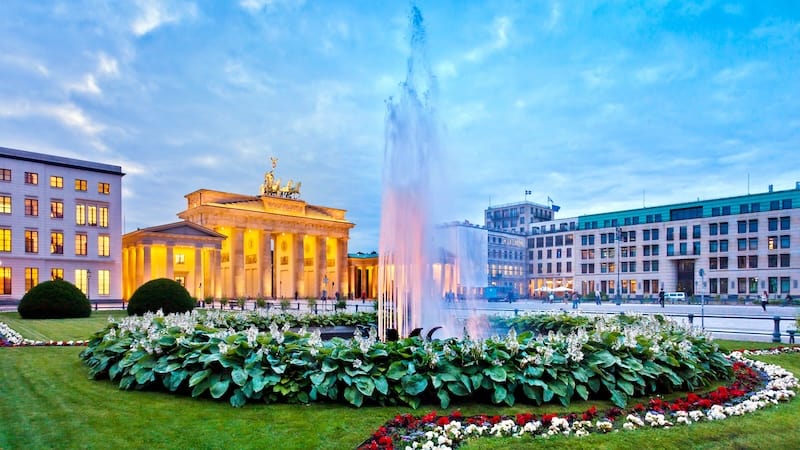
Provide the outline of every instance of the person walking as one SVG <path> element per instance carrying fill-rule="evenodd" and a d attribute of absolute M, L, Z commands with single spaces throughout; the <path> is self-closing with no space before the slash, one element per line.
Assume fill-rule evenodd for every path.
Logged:
<path fill-rule="evenodd" d="M 601 305 L 602 303 L 602 299 L 600 290 L 597 290 L 595 293 L 595 301 L 596 305 Z"/>
<path fill-rule="evenodd" d="M 659 302 L 660 305 L 663 309 L 665 306 L 665 294 L 663 289 L 662 287 L 658 294 Z"/>
<path fill-rule="evenodd" d="M 766 311 L 766 307 L 768 302 L 768 294 L 766 290 L 765 290 L 760 297 L 761 304 L 763 311 Z"/>
<path fill-rule="evenodd" d="M 572 309 L 578 309 L 578 306 L 580 301 L 580 297 L 578 293 L 577 292 L 573 292 L 572 297 Z"/>

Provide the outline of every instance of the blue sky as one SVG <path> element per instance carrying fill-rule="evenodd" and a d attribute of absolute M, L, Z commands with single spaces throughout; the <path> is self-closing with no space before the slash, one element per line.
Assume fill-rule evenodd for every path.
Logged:
<path fill-rule="evenodd" d="M 174 221 L 185 205 L 184 194 L 203 188 L 256 195 L 271 156 L 279 157 L 277 176 L 303 182 L 302 198 L 310 203 L 344 208 L 356 226 L 351 233 L 350 251 L 377 250 L 386 99 L 397 95 L 408 53 L 408 2 L 267 0 L 215 1 L 5 1 L 0 2 L 0 146 L 122 165 L 125 231 Z M 750 192 L 793 188 L 800 179 L 800 3 L 789 1 L 614 1 L 418 1 L 427 29 L 428 55 L 438 81 L 442 144 L 451 166 L 446 217 L 481 223 L 486 206 L 523 200 L 525 189 L 534 191 L 527 199 L 546 204 L 548 195 L 562 208 L 557 217 L 744 194 Z"/>

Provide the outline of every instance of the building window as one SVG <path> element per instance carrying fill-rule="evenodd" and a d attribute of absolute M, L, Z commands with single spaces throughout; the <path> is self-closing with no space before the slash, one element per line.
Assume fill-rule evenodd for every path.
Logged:
<path fill-rule="evenodd" d="M 674 256 L 674 244 L 670 244 L 667 244 L 667 256 Z"/>
<path fill-rule="evenodd" d="M 87 235 L 82 233 L 77 233 L 75 236 L 75 256 L 87 256 Z"/>
<path fill-rule="evenodd" d="M 89 226 L 97 226 L 97 207 L 93 205 L 89 205 L 87 209 L 87 222 Z"/>
<path fill-rule="evenodd" d="M 776 250 L 778 247 L 778 237 L 776 236 L 770 236 L 767 238 L 768 242 L 768 249 L 771 250 Z"/>
<path fill-rule="evenodd" d="M 75 215 L 75 221 L 76 225 L 86 225 L 86 205 L 82 204 L 76 204 Z"/>
<path fill-rule="evenodd" d="M 701 225 L 694 225 L 693 228 L 693 239 L 697 239 L 701 238 Z"/>
<path fill-rule="evenodd" d="M 790 228 L 790 217 L 781 217 L 780 220 L 780 229 L 783 230 L 789 230 Z"/>
<path fill-rule="evenodd" d="M 748 225 L 749 231 L 750 232 L 758 232 L 758 220 L 750 220 Z"/>
<path fill-rule="evenodd" d="M 39 269 L 34 267 L 25 267 L 25 292 L 27 292 L 32 288 L 39 284 Z"/>
<path fill-rule="evenodd" d="M 63 254 L 63 232 L 53 231 L 51 233 L 50 254 Z"/>
<path fill-rule="evenodd" d="M 758 268 L 758 256 L 756 255 L 753 255 L 749 256 L 749 268 Z"/>
<path fill-rule="evenodd" d="M 737 224 L 737 229 L 738 233 L 746 233 L 747 227 L 747 222 L 745 221 L 738 221 Z"/>
<path fill-rule="evenodd" d="M 728 269 L 728 257 L 720 257 L 719 260 L 719 268 L 720 270 L 724 270 Z"/>
<path fill-rule="evenodd" d="M 24 200 L 25 214 L 27 216 L 39 216 L 39 204 L 38 199 L 32 198 L 27 198 Z"/>
<path fill-rule="evenodd" d="M 728 233 L 728 222 L 722 222 L 720 223 L 719 224 L 719 234 L 722 235 L 727 235 Z"/>
<path fill-rule="evenodd" d="M 64 276 L 64 272 L 63 268 L 51 268 L 51 280 L 55 281 L 56 280 L 63 280 Z"/>
<path fill-rule="evenodd" d="M 727 252 L 729 248 L 728 240 L 726 239 L 724 239 L 719 241 L 719 251 L 722 252 Z"/>
<path fill-rule="evenodd" d="M 34 230 L 25 230 L 25 253 L 38 253 L 38 231 Z"/>
<path fill-rule="evenodd" d="M 11 285 L 12 287 L 12 269 L 9 267 L 0 267 L 0 295 L 12 295 Z"/>
<path fill-rule="evenodd" d="M 98 256 L 110 256 L 110 236 L 106 235 L 98 235 Z"/>
<path fill-rule="evenodd" d="M 737 259 L 737 268 L 739 269 L 743 269 L 747 268 L 747 257 L 745 256 L 738 256 Z"/>
<path fill-rule="evenodd" d="M 674 240 L 674 228 L 670 227 L 667 228 L 666 236 L 666 240 L 670 241 Z"/>
<path fill-rule="evenodd" d="M 778 255 L 768 255 L 768 266 L 769 268 L 773 268 L 778 267 Z"/>
<path fill-rule="evenodd" d="M 11 245 L 12 241 L 12 229 L 0 229 L 0 252 L 12 252 L 12 247 Z"/>
<path fill-rule="evenodd" d="M 679 229 L 679 239 L 683 240 L 687 239 L 688 235 L 688 230 L 687 226 L 681 226 Z"/>
<path fill-rule="evenodd" d="M 701 242 L 699 241 L 694 241 L 693 244 L 693 249 L 692 254 L 695 255 L 700 255 L 701 253 Z"/>
<path fill-rule="evenodd" d="M 109 227 L 108 226 L 108 208 L 106 207 L 99 207 L 99 226 L 105 228 Z"/>
<path fill-rule="evenodd" d="M 87 269 L 75 269 L 74 273 L 75 277 L 75 286 L 79 288 L 86 295 L 88 291 L 88 273 Z"/>
<path fill-rule="evenodd" d="M 790 291 L 790 277 L 781 277 L 780 280 L 780 292 L 783 293 L 789 293 Z"/>
<path fill-rule="evenodd" d="M 747 248 L 747 239 L 741 238 L 739 239 L 737 239 L 737 249 L 740 251 L 745 251 Z"/>
<path fill-rule="evenodd" d="M 110 183 L 98 182 L 98 193 L 108 195 L 110 192 Z"/>
<path fill-rule="evenodd" d="M 777 231 L 778 227 L 778 218 L 768 218 L 768 231 Z"/>
<path fill-rule="evenodd" d="M 63 177 L 59 176 L 50 176 L 50 187 L 53 188 L 59 189 L 63 189 Z"/>
<path fill-rule="evenodd" d="M 748 244 L 749 250 L 757 250 L 758 248 L 758 239 L 756 238 L 751 238 L 748 240 Z"/>
<path fill-rule="evenodd" d="M 75 190 L 78 191 L 87 191 L 88 189 L 87 180 L 79 179 L 75 179 Z"/>
<path fill-rule="evenodd" d="M 790 236 L 788 235 L 781 235 L 780 238 L 780 248 L 790 248 Z"/>
<path fill-rule="evenodd" d="M 709 252 L 712 253 L 716 253 L 718 250 L 718 241 L 714 240 L 710 241 L 709 242 Z"/>
<path fill-rule="evenodd" d="M 98 274 L 98 280 L 97 278 L 98 285 L 97 287 L 99 295 L 110 295 L 110 270 L 97 270 Z"/>
<path fill-rule="evenodd" d="M 681 255 L 687 255 L 688 253 L 688 248 L 687 243 L 683 242 L 679 244 L 680 254 Z"/>
<path fill-rule="evenodd" d="M 718 269 L 718 259 L 715 257 L 711 257 L 713 258 L 709 258 L 709 268 L 710 270 L 714 270 Z"/>
<path fill-rule="evenodd" d="M 0 181 L 6 181 L 10 182 L 11 180 L 11 169 L 7 169 L 3 168 L 4 169 L 0 169 Z"/>
<path fill-rule="evenodd" d="M 781 254 L 780 257 L 780 267 L 784 268 L 786 267 L 790 267 L 790 254 Z"/>
<path fill-rule="evenodd" d="M 718 233 L 718 224 L 716 223 L 712 223 L 710 224 L 709 225 L 709 235 L 716 236 Z"/>
<path fill-rule="evenodd" d="M 10 196 L 4 195 L 0 195 L 0 214 L 11 214 L 12 212 L 12 200 Z"/>
<path fill-rule="evenodd" d="M 24 182 L 25 184 L 38 185 L 38 173 L 32 172 L 25 172 L 24 175 Z"/>
<path fill-rule="evenodd" d="M 63 202 L 58 200 L 51 200 L 50 205 L 51 210 L 50 217 L 56 219 L 63 219 Z"/>

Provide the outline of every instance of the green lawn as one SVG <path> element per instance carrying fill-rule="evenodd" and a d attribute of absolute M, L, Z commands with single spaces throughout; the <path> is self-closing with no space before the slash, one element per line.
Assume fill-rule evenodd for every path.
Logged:
<path fill-rule="evenodd" d="M 436 407 L 431 404 L 416 411 L 399 407 L 368 407 L 357 409 L 341 405 L 315 404 L 310 406 L 249 404 L 242 408 L 232 408 L 228 403 L 157 392 L 121 391 L 108 381 L 93 381 L 86 378 L 86 369 L 78 359 L 79 347 L 0 348 L 0 373 L 4 374 L 0 388 L 0 449 L 74 448 L 95 449 L 118 448 L 220 449 L 247 448 L 292 449 L 352 449 L 384 422 L 398 413 L 411 412 L 422 414 Z M 476 449 L 542 448 L 627 448 L 784 449 L 797 448 L 800 441 L 800 399 L 762 412 L 716 423 L 702 423 L 670 430 L 648 430 L 578 438 L 542 440 L 484 439 L 463 448 Z M 108 312 L 86 319 L 47 321 L 22 321 L 13 314 L 0 314 L 0 321 L 6 322 L 29 338 L 63 340 L 85 338 L 105 323 Z M 464 414 L 509 414 L 529 410 L 537 413 L 565 411 L 554 405 L 538 408 L 523 406 L 509 408 L 461 403 L 448 411 L 460 408 Z M 800 374 L 800 355 L 762 358 Z M 770 344 L 726 341 L 725 346 L 730 349 L 766 347 Z M 601 402 L 576 402 L 567 411 L 580 411 Z"/>
<path fill-rule="evenodd" d="M 107 325 L 109 316 L 120 318 L 127 316 L 127 312 L 122 310 L 112 310 L 110 311 L 92 311 L 92 315 L 88 318 L 70 319 L 22 319 L 18 312 L 6 312 L 0 313 L 0 321 L 5 323 L 26 338 L 36 340 L 86 340 L 96 331 L 103 329 Z"/>

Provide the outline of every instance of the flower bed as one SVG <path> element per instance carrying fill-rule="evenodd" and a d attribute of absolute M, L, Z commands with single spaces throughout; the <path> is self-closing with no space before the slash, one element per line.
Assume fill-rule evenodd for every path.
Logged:
<path fill-rule="evenodd" d="M 23 338 L 20 334 L 11 328 L 4 322 L 0 322 L 0 347 L 40 346 L 85 346 L 89 341 L 83 340 L 54 341 L 52 340 L 32 340 Z"/>
<path fill-rule="evenodd" d="M 518 399 L 539 404 L 552 401 L 568 405 L 573 398 L 608 398 L 621 408 L 626 405 L 628 397 L 697 388 L 717 379 L 727 379 L 731 374 L 731 364 L 706 335 L 665 319 L 642 316 L 618 316 L 590 318 L 585 326 L 575 327 L 570 334 L 552 333 L 540 336 L 528 331 L 517 335 L 513 329 L 503 338 L 425 341 L 415 337 L 387 343 L 377 341 L 374 332 L 368 337 L 322 341 L 318 333 L 290 332 L 288 323 L 271 325 L 238 323 L 236 328 L 212 315 L 189 313 L 182 315 L 131 317 L 113 323 L 93 337 L 81 355 L 92 377 L 112 379 L 123 389 L 158 388 L 227 400 L 236 407 L 249 401 L 284 402 L 340 401 L 359 407 L 366 402 L 384 405 L 406 404 L 415 408 L 424 402 L 437 401 L 445 409 L 453 398 L 462 397 L 499 404 L 513 405 Z"/>
<path fill-rule="evenodd" d="M 727 356 L 733 361 L 734 381 L 730 386 L 719 388 L 705 395 L 691 394 L 673 401 L 666 401 L 658 397 L 651 398 L 646 404 L 639 403 L 626 411 L 616 407 L 600 414 L 594 406 L 581 413 L 536 415 L 523 412 L 514 416 L 479 416 L 463 417 L 458 411 L 446 416 L 437 415 L 435 411 L 423 416 L 398 415 L 379 428 L 374 434 L 357 448 L 364 450 L 393 449 L 452 449 L 471 439 L 496 436 L 507 436 L 535 438 L 545 438 L 557 435 L 576 436 L 642 428 L 665 428 L 705 421 L 720 420 L 749 413 L 794 398 L 799 379 L 780 367 L 752 360 L 744 356 L 774 354 L 785 352 L 800 352 L 800 347 L 787 347 L 764 351 L 734 352 Z"/>

